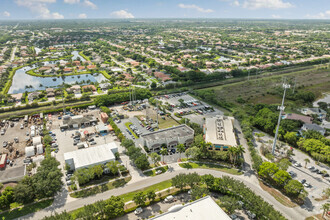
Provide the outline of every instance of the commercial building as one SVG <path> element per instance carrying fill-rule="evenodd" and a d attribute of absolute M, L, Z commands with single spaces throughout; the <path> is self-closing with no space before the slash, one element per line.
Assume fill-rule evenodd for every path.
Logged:
<path fill-rule="evenodd" d="M 234 118 L 225 116 L 222 116 L 218 115 L 218 116 L 210 118 L 206 118 L 204 127 L 205 141 L 205 142 L 209 142 L 212 143 L 212 147 L 208 150 L 226 150 L 231 147 L 237 145 L 237 143 L 233 125 Z"/>
<path fill-rule="evenodd" d="M 116 143 L 115 142 L 111 142 L 106 144 L 93 147 L 86 148 L 70 152 L 64 153 L 64 158 L 66 163 L 70 166 L 71 170 L 74 170 L 83 168 L 87 168 L 91 166 L 102 164 L 106 164 L 107 162 L 114 161 L 115 159 L 115 153 L 118 152 L 118 147 Z"/>
<path fill-rule="evenodd" d="M 63 117 L 63 122 L 60 127 L 61 129 L 74 128 L 78 128 L 82 126 L 89 126 L 93 124 L 94 123 L 96 124 L 98 119 L 91 115 L 85 115 L 69 116 L 67 115 Z"/>
<path fill-rule="evenodd" d="M 194 130 L 188 126 L 186 125 L 178 125 L 180 126 L 170 127 L 172 128 L 163 129 L 146 134 L 143 134 L 140 136 L 142 143 L 143 146 L 147 146 L 151 151 L 158 151 L 162 148 L 161 147 L 165 145 L 169 149 L 175 148 L 178 144 L 183 144 L 187 146 L 188 146 L 193 142 L 194 138 Z"/>
<path fill-rule="evenodd" d="M 207 196 L 192 202 L 184 205 L 180 204 L 172 206 L 168 211 L 158 216 L 151 218 L 151 220 L 200 220 L 204 219 L 211 220 L 231 220 L 231 219 L 216 203 L 210 196 Z"/>

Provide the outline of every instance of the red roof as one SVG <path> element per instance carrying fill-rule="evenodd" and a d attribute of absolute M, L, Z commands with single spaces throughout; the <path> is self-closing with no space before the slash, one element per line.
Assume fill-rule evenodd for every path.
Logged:
<path fill-rule="evenodd" d="M 312 124 L 312 118 L 308 116 L 301 115 L 293 113 L 289 113 L 288 115 L 287 113 L 286 119 L 297 120 L 299 120 L 305 123 Z"/>

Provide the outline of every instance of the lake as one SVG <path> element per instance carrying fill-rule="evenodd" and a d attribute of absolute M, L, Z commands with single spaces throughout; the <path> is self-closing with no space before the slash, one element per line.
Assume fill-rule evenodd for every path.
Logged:
<path fill-rule="evenodd" d="M 61 77 L 41 77 L 33 76 L 26 74 L 26 72 L 37 67 L 35 65 L 31 65 L 17 70 L 13 78 L 12 85 L 10 88 L 8 93 L 11 94 L 22 93 L 26 91 L 30 92 L 39 90 L 43 90 L 49 87 L 56 88 L 63 84 L 63 81 Z M 94 74 L 86 74 L 70 76 L 66 76 L 64 82 L 67 84 L 80 84 L 84 85 L 89 84 L 92 82 L 97 82 L 108 81 L 102 74 L 96 73 Z M 77 53 L 73 53 L 76 51 L 73 51 L 72 54 L 77 57 L 80 56 L 82 61 L 84 59 Z M 59 61 L 51 61 L 49 62 L 43 62 L 45 66 L 50 63 L 55 63 Z"/>

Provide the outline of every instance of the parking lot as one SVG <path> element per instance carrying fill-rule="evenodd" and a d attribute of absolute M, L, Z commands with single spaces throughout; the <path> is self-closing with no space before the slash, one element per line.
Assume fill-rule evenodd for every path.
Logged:
<path fill-rule="evenodd" d="M 203 102 L 199 100 L 197 100 L 191 96 L 185 93 L 181 93 L 177 94 L 172 94 L 159 97 L 157 99 L 163 102 L 163 104 L 167 103 L 172 107 L 172 111 L 171 111 L 173 118 L 174 116 L 177 120 L 181 120 L 173 114 L 179 114 L 181 117 L 189 119 L 190 121 L 198 124 L 202 126 L 204 123 L 204 118 L 207 117 L 213 117 L 217 115 L 223 115 L 223 112 L 215 108 L 213 108 L 206 103 Z"/>
<path fill-rule="evenodd" d="M 304 184 L 306 190 L 309 194 L 308 196 L 310 201 L 305 204 L 307 210 L 314 208 L 314 207 L 311 201 L 317 198 L 322 198 L 322 191 L 330 186 L 330 177 L 323 177 L 321 173 L 316 173 L 317 170 L 321 171 L 325 170 L 330 175 L 330 168 L 323 164 L 317 165 L 315 161 L 310 157 L 297 149 L 293 149 L 293 154 L 291 157 L 292 166 L 289 166 L 288 170 L 293 179 L 297 180 Z M 260 149 L 261 144 L 264 143 L 267 145 L 270 145 L 268 143 L 274 139 L 268 135 L 264 135 L 266 136 L 261 137 L 262 143 L 258 141 L 256 143 Z M 285 145 L 275 154 L 279 155 L 282 154 L 284 155 L 289 146 Z M 305 166 L 306 162 L 305 161 L 307 157 L 311 163 L 307 163 L 306 169 Z M 316 202 L 313 202 L 315 205 L 320 204 Z M 307 169 L 313 167 L 315 169 Z"/>

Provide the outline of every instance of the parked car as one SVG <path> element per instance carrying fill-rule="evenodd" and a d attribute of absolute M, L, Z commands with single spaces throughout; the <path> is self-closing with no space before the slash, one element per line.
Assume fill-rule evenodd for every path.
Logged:
<path fill-rule="evenodd" d="M 296 175 L 296 173 L 292 171 L 287 172 L 289 173 L 291 177 L 297 176 Z"/>
<path fill-rule="evenodd" d="M 295 163 L 294 166 L 299 167 L 303 166 L 299 163 Z"/>
<path fill-rule="evenodd" d="M 308 188 L 310 188 L 312 186 L 308 183 L 306 181 L 303 185 Z"/>
<path fill-rule="evenodd" d="M 301 182 L 299 183 L 303 184 L 307 181 L 304 179 L 303 179 L 299 181 Z"/>
<path fill-rule="evenodd" d="M 314 166 L 310 166 L 307 168 L 311 171 L 312 171 L 316 168 Z"/>
<path fill-rule="evenodd" d="M 316 173 L 319 172 L 319 169 L 315 169 L 311 171 L 314 172 Z"/>
<path fill-rule="evenodd" d="M 95 145 L 98 144 L 94 141 L 90 142 L 91 145 Z"/>
<path fill-rule="evenodd" d="M 140 207 L 138 207 L 134 212 L 135 215 L 137 215 L 143 212 L 143 209 Z"/>
<path fill-rule="evenodd" d="M 323 177 L 329 177 L 329 174 L 327 173 L 322 174 Z"/>
<path fill-rule="evenodd" d="M 5 134 L 5 130 L 3 128 L 1 131 L 1 135 L 4 135 Z"/>
<path fill-rule="evenodd" d="M 20 126 L 20 129 L 24 129 L 24 125 L 22 123 Z"/>
<path fill-rule="evenodd" d="M 66 182 L 68 186 L 71 185 L 72 185 L 72 181 L 70 180 L 69 180 Z"/>
<path fill-rule="evenodd" d="M 319 170 L 315 172 L 318 174 L 322 174 L 322 172 L 323 171 Z"/>
<path fill-rule="evenodd" d="M 170 202 L 174 201 L 174 197 L 171 195 L 169 196 L 168 196 L 163 200 L 166 202 Z"/>
<path fill-rule="evenodd" d="M 19 141 L 18 137 L 15 137 L 14 140 L 15 143 L 18 143 Z"/>
<path fill-rule="evenodd" d="M 162 170 L 158 170 L 154 173 L 157 175 L 162 173 Z"/>

